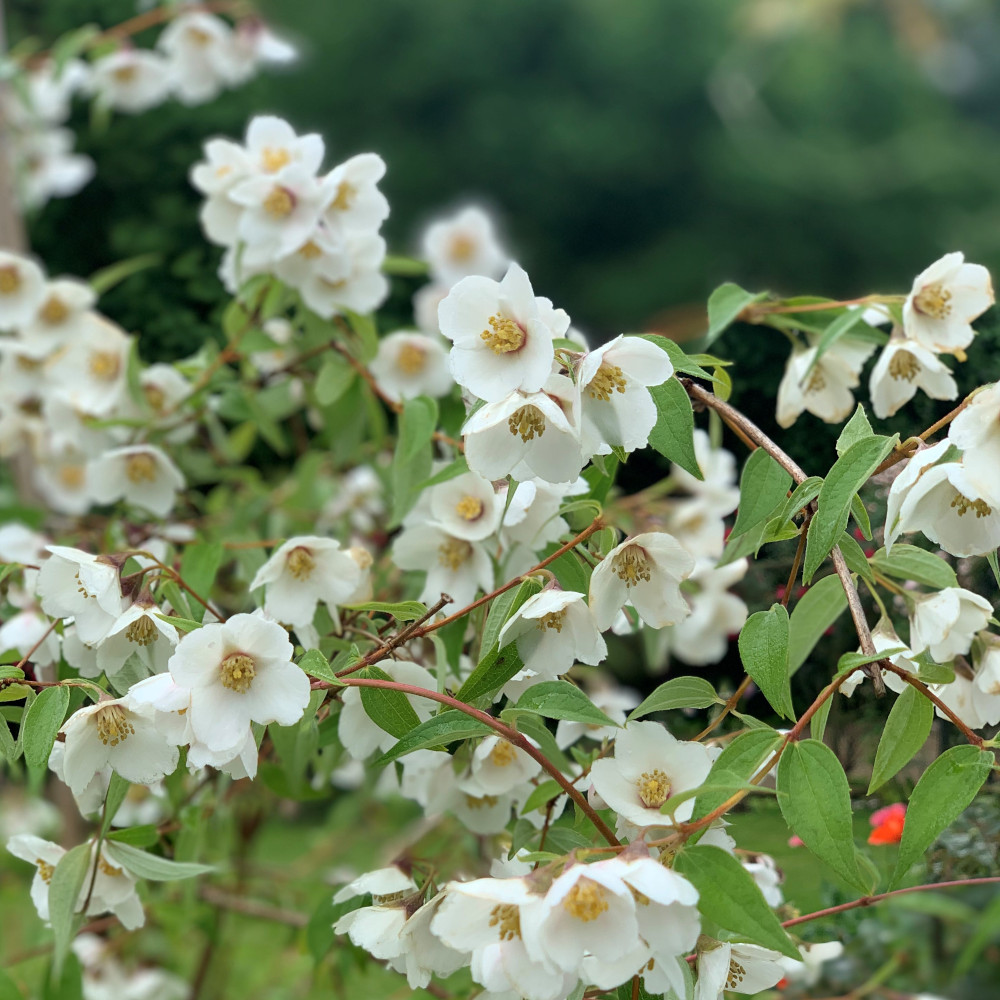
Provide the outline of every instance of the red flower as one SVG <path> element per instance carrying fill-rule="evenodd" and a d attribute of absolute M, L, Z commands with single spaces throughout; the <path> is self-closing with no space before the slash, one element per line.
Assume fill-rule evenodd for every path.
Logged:
<path fill-rule="evenodd" d="M 788 847 L 800 847 L 804 846 L 804 843 L 798 835 L 794 835 L 788 839 Z"/>
<path fill-rule="evenodd" d="M 902 836 L 906 810 L 906 805 L 902 803 L 895 803 L 873 813 L 869 820 L 874 829 L 868 839 L 868 844 L 879 845 L 899 843 Z"/>

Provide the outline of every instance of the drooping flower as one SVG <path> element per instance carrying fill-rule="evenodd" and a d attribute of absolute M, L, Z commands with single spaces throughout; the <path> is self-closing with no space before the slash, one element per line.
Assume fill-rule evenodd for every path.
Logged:
<path fill-rule="evenodd" d="M 989 272 L 984 266 L 965 263 L 962 252 L 953 252 L 945 255 L 918 275 L 903 306 L 904 330 L 907 336 L 932 351 L 956 354 L 960 358 L 976 334 L 970 324 L 995 301 Z"/>
<path fill-rule="evenodd" d="M 936 592 L 922 595 L 915 599 L 910 621 L 911 628 L 910 647 L 916 655 L 927 649 L 935 662 L 946 663 L 955 657 L 969 652 L 974 635 L 984 628 L 993 612 L 992 604 L 984 598 L 963 588 L 949 587 Z"/>
<path fill-rule="evenodd" d="M 527 275 L 517 264 L 512 263 L 501 283 L 482 276 L 466 276 L 454 286 L 438 308 L 442 334 L 453 342 L 450 363 L 454 379 L 470 392 L 487 402 L 496 403 L 518 390 L 528 393 L 538 392 L 550 375 L 553 356 L 552 339 L 564 335 L 569 326 L 569 317 L 564 311 L 554 309 L 549 300 L 535 296 Z"/>
<path fill-rule="evenodd" d="M 296 536 L 283 543 L 257 572 L 250 586 L 251 590 L 266 586 L 264 610 L 282 623 L 294 625 L 306 625 L 312 622 L 318 602 L 325 603 L 335 620 L 339 620 L 337 606 L 350 601 L 361 580 L 361 571 L 358 565 L 336 540 L 317 536 Z"/>
<path fill-rule="evenodd" d="M 689 576 L 694 567 L 694 558 L 673 536 L 663 532 L 647 532 L 627 539 L 611 550 L 595 569 L 591 577 L 589 601 L 599 628 L 603 631 L 610 627 L 619 609 L 627 602 L 631 603 L 645 623 L 652 628 L 660 628 L 680 622 L 691 613 L 680 591 L 680 582 Z"/>
<path fill-rule="evenodd" d="M 870 823 L 873 829 L 868 838 L 868 844 L 879 845 L 893 844 L 901 842 L 907 806 L 903 803 L 894 803 L 873 812 L 870 818 Z"/>
<path fill-rule="evenodd" d="M 699 941 L 697 963 L 698 976 L 695 991 L 695 1000 L 722 1000 L 724 990 L 745 994 L 755 994 L 776 984 L 783 976 L 784 970 L 781 964 L 782 953 L 751 944 L 734 944 L 703 939 Z"/>
<path fill-rule="evenodd" d="M 993 504 L 1000 502 L 1000 383 L 994 383 L 976 392 L 966 407 L 953 421 L 948 431 L 948 440 L 963 451 L 963 464 L 975 471 L 976 479 Z"/>
<path fill-rule="evenodd" d="M 119 576 L 119 564 L 106 556 L 97 556 L 66 546 L 47 546 L 51 556 L 43 563 L 38 576 L 37 586 L 42 608 L 46 613 L 55 617 L 74 617 L 77 631 L 84 642 L 94 644 L 104 636 L 122 611 L 123 599 Z"/>
<path fill-rule="evenodd" d="M 888 657 L 890 663 L 915 675 L 919 672 L 919 668 L 912 660 L 913 655 L 898 636 L 890 620 L 883 616 L 871 631 L 872 638 L 876 652 L 883 653 L 892 649 L 903 650 Z M 850 697 L 867 676 L 864 670 L 859 668 L 842 683 L 839 689 L 845 696 Z M 907 682 L 897 674 L 883 669 L 881 673 L 885 686 L 899 695 L 908 687 Z"/>
<path fill-rule="evenodd" d="M 694 800 L 690 799 L 680 803 L 672 819 L 660 811 L 671 796 L 698 787 L 705 779 L 712 765 L 711 751 L 700 743 L 677 741 L 662 725 L 654 722 L 642 721 L 628 723 L 616 736 L 614 757 L 595 760 L 591 770 L 593 788 L 601 798 L 625 820 L 640 828 L 666 826 L 687 820 L 693 814 Z"/>
<path fill-rule="evenodd" d="M 335 934 L 346 934 L 355 945 L 365 949 L 377 959 L 390 960 L 398 956 L 404 947 L 400 935 L 407 918 L 405 903 L 417 893 L 417 887 L 412 878 L 397 867 L 391 866 L 364 874 L 339 890 L 334 896 L 334 903 L 341 903 L 358 896 L 370 893 L 372 897 L 371 905 L 352 910 L 340 918 L 334 926 Z"/>
<path fill-rule="evenodd" d="M 931 399 L 953 400 L 959 395 L 957 385 L 948 368 L 934 353 L 914 340 L 893 339 L 886 345 L 872 369 L 869 388 L 874 414 L 882 420 L 893 415 L 921 389 Z"/>
<path fill-rule="evenodd" d="M 822 965 L 839 957 L 844 953 L 844 945 L 838 941 L 828 942 L 804 943 L 800 945 L 801 962 L 784 956 L 781 963 L 786 979 L 791 983 L 807 988 L 817 985 L 822 974 Z M 920 1000 L 915 996 L 912 1000 Z"/>
<path fill-rule="evenodd" d="M 98 676 L 101 672 L 110 676 L 120 671 L 132 654 L 138 654 L 154 672 L 162 672 L 169 656 L 179 640 L 177 628 L 160 618 L 162 611 L 147 594 L 134 601 L 115 621 L 97 645 L 93 675 L 81 669 L 81 676 Z"/>
<path fill-rule="evenodd" d="M 223 623 L 207 624 L 183 636 L 168 663 L 169 672 L 177 685 L 191 691 L 190 721 L 194 735 L 211 750 L 222 750 L 239 744 L 245 737 L 251 723 L 293 725 L 301 718 L 310 698 L 310 683 L 307 675 L 291 661 L 293 648 L 286 632 L 279 624 L 254 614 L 236 614 Z"/>

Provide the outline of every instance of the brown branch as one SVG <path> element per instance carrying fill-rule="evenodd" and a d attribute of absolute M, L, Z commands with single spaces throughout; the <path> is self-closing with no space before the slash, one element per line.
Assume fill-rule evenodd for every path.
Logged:
<path fill-rule="evenodd" d="M 199 894 L 202 899 L 214 906 L 238 912 L 245 915 L 301 928 L 309 924 L 309 915 L 277 907 L 267 903 L 232 894 L 211 885 L 204 885 Z"/>
<path fill-rule="evenodd" d="M 975 393 L 971 393 L 956 407 L 929 427 L 915 438 L 909 438 L 897 445 L 893 452 L 875 469 L 873 475 L 877 475 L 892 467 L 899 462 L 910 457 L 916 452 L 920 441 L 926 442 L 931 436 L 954 420 L 971 402 Z"/>

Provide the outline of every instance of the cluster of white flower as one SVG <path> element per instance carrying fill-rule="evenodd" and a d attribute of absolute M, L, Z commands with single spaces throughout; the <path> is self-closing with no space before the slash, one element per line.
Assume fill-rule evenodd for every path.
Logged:
<path fill-rule="evenodd" d="M 191 391 L 188 383 L 172 365 L 156 364 L 139 371 L 134 358 L 134 339 L 94 309 L 96 294 L 88 284 L 72 277 L 49 279 L 38 264 L 26 257 L 0 250 L 0 332 L 0 378 L 7 389 L 0 403 L 0 457 L 29 456 L 33 486 L 51 509 L 68 514 L 82 514 L 95 505 L 123 501 L 162 517 L 170 512 L 185 479 L 163 449 L 148 443 L 128 443 L 133 433 L 127 424 L 143 419 L 153 429 L 169 426 L 174 407 Z M 186 440 L 194 428 L 174 428 L 171 440 Z M 129 387 L 129 366 L 136 366 L 136 385 Z"/>
<path fill-rule="evenodd" d="M 82 966 L 82 1000 L 185 1000 L 190 994 L 190 987 L 184 981 L 160 968 L 148 966 L 131 970 L 123 966 L 109 942 L 97 935 L 84 933 L 77 936 L 72 943 L 73 951 Z"/>
<path fill-rule="evenodd" d="M 884 347 L 872 371 L 869 388 L 873 411 L 880 419 L 892 416 L 921 389 L 932 399 L 952 400 L 959 391 L 948 367 L 940 360 L 940 354 L 950 354 L 964 362 L 966 349 L 976 335 L 971 323 L 995 302 L 990 275 L 984 266 L 966 263 L 961 252 L 948 253 L 917 276 L 902 308 L 900 324 L 894 323 L 888 344 Z M 876 347 L 872 341 L 859 339 L 849 331 L 820 353 L 820 334 L 806 333 L 807 346 L 798 345 L 791 355 L 778 391 L 777 423 L 788 428 L 805 410 L 832 424 L 847 418 L 854 406 L 853 389 L 859 385 L 861 369 Z M 867 309 L 861 318 L 878 326 L 894 319 L 887 307 L 878 304 Z"/>
<path fill-rule="evenodd" d="M 76 137 L 66 126 L 74 95 L 90 96 L 100 108 L 139 114 L 172 98 L 191 106 L 214 99 L 224 88 L 242 85 L 264 64 L 284 64 L 296 59 L 295 47 L 274 35 L 258 17 L 245 17 L 234 26 L 205 10 L 186 10 L 174 17 L 157 39 L 157 52 L 125 45 L 90 62 L 75 58 L 58 61 L 48 58 L 28 64 L 16 86 L 4 88 L 2 112 L 10 161 L 21 206 L 30 209 L 44 205 L 50 198 L 73 195 L 94 176 L 94 163 L 87 157 L 73 152 Z"/>
<path fill-rule="evenodd" d="M 355 155 L 323 175 L 319 173 L 326 148 L 319 134 L 297 135 L 288 123 L 275 117 L 258 116 L 249 123 L 244 146 L 221 138 L 206 143 L 206 161 L 193 167 L 191 182 L 207 198 L 200 215 L 207 238 L 226 248 L 219 275 L 232 292 L 255 274 L 271 273 L 299 292 L 306 306 L 325 319 L 348 310 L 365 314 L 381 305 L 389 290 L 381 269 L 386 247 L 378 229 L 389 214 L 389 204 L 377 186 L 386 169 L 382 158 L 373 153 Z"/>

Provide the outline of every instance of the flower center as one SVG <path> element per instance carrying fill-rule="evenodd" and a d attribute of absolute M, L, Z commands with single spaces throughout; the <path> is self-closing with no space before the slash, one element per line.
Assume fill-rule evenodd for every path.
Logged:
<path fill-rule="evenodd" d="M 406 897 L 406 890 L 400 890 L 395 892 L 386 894 L 372 894 L 372 904 L 375 906 L 387 906 L 392 905 L 401 901 Z"/>
<path fill-rule="evenodd" d="M 331 204 L 332 208 L 342 211 L 348 210 L 351 206 L 357 194 L 357 189 L 347 181 L 342 181 L 338 186 L 336 195 Z"/>
<path fill-rule="evenodd" d="M 263 208 L 268 214 L 276 218 L 284 218 L 291 214 L 295 206 L 295 197 L 289 190 L 279 185 L 275 185 L 263 202 Z"/>
<path fill-rule="evenodd" d="M 58 297 L 53 295 L 48 299 L 39 312 L 40 319 L 45 323 L 51 325 L 58 325 L 65 321 L 69 315 L 69 309 Z"/>
<path fill-rule="evenodd" d="M 279 147 L 265 147 L 261 152 L 261 164 L 265 172 L 270 173 L 275 173 L 291 161 L 291 156 L 287 149 Z"/>
<path fill-rule="evenodd" d="M 98 867 L 103 874 L 110 877 L 119 877 L 124 874 L 122 869 L 111 865 L 102 857 L 98 859 Z"/>
<path fill-rule="evenodd" d="M 323 250 L 312 240 L 308 240 L 297 252 L 304 258 L 308 260 L 312 260 L 322 256 Z"/>
<path fill-rule="evenodd" d="M 123 742 L 136 731 L 119 705 L 112 705 L 101 709 L 96 714 L 97 729 L 99 738 L 104 745 L 114 747 Z"/>
<path fill-rule="evenodd" d="M 38 869 L 38 874 L 46 884 L 50 884 L 56 866 L 50 864 L 39 858 L 35 862 Z"/>
<path fill-rule="evenodd" d="M 484 509 L 484 504 L 479 498 L 469 495 L 465 495 L 455 506 L 455 510 L 459 517 L 466 521 L 470 522 L 476 520 L 482 516 Z"/>
<path fill-rule="evenodd" d="M 90 354 L 89 367 L 90 373 L 93 377 L 102 381 L 113 381 L 119 374 L 121 363 L 119 355 L 113 352 L 95 351 Z"/>
<path fill-rule="evenodd" d="M 477 810 L 484 808 L 491 808 L 495 806 L 499 800 L 496 796 L 487 795 L 479 797 L 475 797 L 470 795 L 465 795 L 465 802 L 468 809 Z"/>
<path fill-rule="evenodd" d="M 161 413 L 165 407 L 166 399 L 166 394 L 160 387 L 152 384 L 147 384 L 142 387 L 143 394 L 147 402 L 153 411 L 157 413 Z"/>
<path fill-rule="evenodd" d="M 114 70 L 113 75 L 118 82 L 126 84 L 134 80 L 138 73 L 138 68 L 134 65 L 123 65 Z"/>
<path fill-rule="evenodd" d="M 950 314 L 952 293 L 942 287 L 941 283 L 935 283 L 924 287 L 914 298 L 913 303 L 915 308 L 923 314 L 935 319 L 944 319 Z"/>
<path fill-rule="evenodd" d="M 608 401 L 613 392 L 624 393 L 626 388 L 626 380 L 619 366 L 609 364 L 605 362 L 600 367 L 587 387 L 588 394 L 593 398 Z"/>
<path fill-rule="evenodd" d="M 515 904 L 499 904 L 490 911 L 489 927 L 499 927 L 498 933 L 501 940 L 510 940 L 521 937 L 519 909 Z"/>
<path fill-rule="evenodd" d="M 61 485 L 71 490 L 79 489 L 83 487 L 85 479 L 85 467 L 82 465 L 62 465 L 58 471 L 58 478 Z"/>
<path fill-rule="evenodd" d="M 157 471 L 156 462 L 152 455 L 145 453 L 130 455 L 126 460 L 126 475 L 130 482 L 137 485 L 146 482 L 154 482 L 157 477 Z"/>
<path fill-rule="evenodd" d="M 956 491 L 955 496 L 951 502 L 950 506 L 956 509 L 958 516 L 962 517 L 971 510 L 974 511 L 976 518 L 989 517 L 992 513 L 992 508 L 981 499 L 971 500 L 960 493 Z"/>
<path fill-rule="evenodd" d="M 572 916 L 582 921 L 587 922 L 597 919 L 601 914 L 609 908 L 604 888 L 591 880 L 582 877 L 569 891 L 563 901 L 562 905 Z"/>
<path fill-rule="evenodd" d="M 141 646 L 148 646 L 159 638 L 159 632 L 149 615 L 143 614 L 129 625 L 125 633 L 126 639 Z"/>
<path fill-rule="evenodd" d="M 529 404 L 516 410 L 508 420 L 508 426 L 511 434 L 516 437 L 519 433 L 523 442 L 531 441 L 536 435 L 540 438 L 544 434 L 546 427 L 544 415 L 533 405 Z"/>
<path fill-rule="evenodd" d="M 826 380 L 822 370 L 818 364 L 813 369 L 804 390 L 806 393 L 810 393 L 822 391 L 826 386 Z"/>
<path fill-rule="evenodd" d="M 503 768 L 514 762 L 516 758 L 515 750 L 511 744 L 505 740 L 500 739 L 495 745 L 489 755 L 490 762 L 497 767 Z"/>
<path fill-rule="evenodd" d="M 649 582 L 651 578 L 651 569 L 648 557 L 644 550 L 636 545 L 629 545 L 615 555 L 612 564 L 612 570 L 629 587 L 636 586 L 640 581 Z"/>
<path fill-rule="evenodd" d="M 920 370 L 920 364 L 911 352 L 904 350 L 899 350 L 893 356 L 889 364 L 889 374 L 894 379 L 904 379 L 911 383 Z"/>
<path fill-rule="evenodd" d="M 726 983 L 726 988 L 732 990 L 737 988 L 743 981 L 746 975 L 746 969 L 736 960 L 731 958 Z"/>
<path fill-rule="evenodd" d="M 286 567 L 296 580 L 305 580 L 309 578 L 315 568 L 315 561 L 309 549 L 301 546 L 292 549 L 286 559 Z"/>
<path fill-rule="evenodd" d="M 671 788 L 670 780 L 662 770 L 656 769 L 650 772 L 644 772 L 636 783 L 640 800 L 646 808 L 659 808 L 667 801 Z"/>
<path fill-rule="evenodd" d="M 192 26 L 187 29 L 187 35 L 191 43 L 199 47 L 206 47 L 212 40 L 212 35 L 208 32 L 195 26 Z"/>
<path fill-rule="evenodd" d="M 17 366 L 19 370 L 30 373 L 36 372 L 43 367 L 44 361 L 40 359 L 34 359 L 24 355 L 18 355 L 16 359 Z"/>
<path fill-rule="evenodd" d="M 227 689 L 243 694 L 249 690 L 255 676 L 255 660 L 250 656 L 241 652 L 235 652 L 225 657 L 220 664 L 221 682 Z"/>
<path fill-rule="evenodd" d="M 476 249 L 476 243 L 474 239 L 464 234 L 457 234 L 452 238 L 449 249 L 449 255 L 454 262 L 461 263 L 466 262 L 472 258 Z"/>
<path fill-rule="evenodd" d="M 0 294 L 7 295 L 16 293 L 22 287 L 22 280 L 19 271 L 16 266 L 11 265 L 0 267 Z"/>
<path fill-rule="evenodd" d="M 439 546 L 438 552 L 439 556 L 439 563 L 443 566 L 456 571 L 468 560 L 472 553 L 472 545 L 465 540 L 450 538 Z"/>
<path fill-rule="evenodd" d="M 426 353 L 422 347 L 412 343 L 406 343 L 400 349 L 396 361 L 396 367 L 406 375 L 416 375 L 422 372 L 426 366 Z"/>
<path fill-rule="evenodd" d="M 561 633 L 566 615 L 565 609 L 544 614 L 538 621 L 537 629 L 544 631 L 550 629 Z"/>
<path fill-rule="evenodd" d="M 488 321 L 490 329 L 482 331 L 481 338 L 492 351 L 498 355 L 509 353 L 519 350 L 523 346 L 526 339 L 526 331 L 514 320 L 498 315 L 491 315 Z"/>

